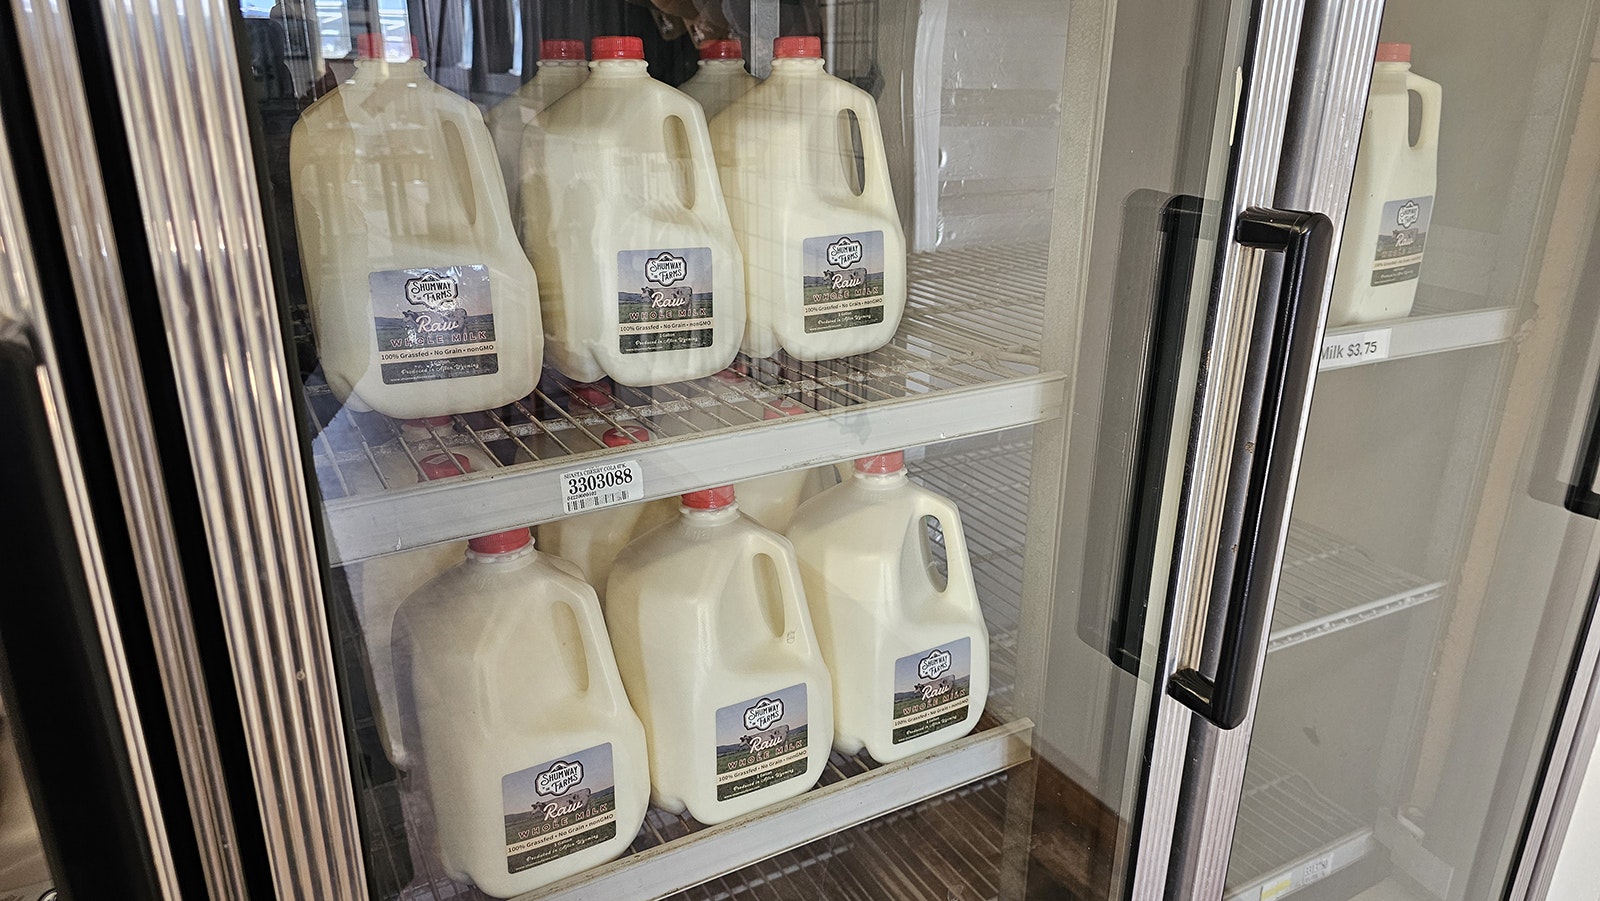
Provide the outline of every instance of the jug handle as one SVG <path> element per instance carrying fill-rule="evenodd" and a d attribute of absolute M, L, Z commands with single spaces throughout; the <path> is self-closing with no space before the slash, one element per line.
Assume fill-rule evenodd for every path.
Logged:
<path fill-rule="evenodd" d="M 581 594 L 574 589 L 570 598 L 563 598 L 562 602 L 570 609 L 578 626 L 588 673 L 588 688 L 586 694 L 592 697 L 599 697 L 606 712 L 615 712 L 628 706 L 628 702 L 621 692 L 621 680 L 611 648 L 597 597 L 591 594 L 590 603 L 585 603 Z"/>
<path fill-rule="evenodd" d="M 486 238 L 489 243 L 497 244 L 504 240 L 519 241 L 512 226 L 512 217 L 516 213 L 509 209 L 508 196 L 500 161 L 495 151 L 492 137 L 481 115 L 463 117 L 468 121 L 467 129 L 477 133 L 468 150 L 472 166 L 471 187 L 476 192 L 475 207 L 478 213 L 472 229 Z"/>
<path fill-rule="evenodd" d="M 860 196 L 863 201 L 880 206 L 892 206 L 894 202 L 887 161 L 882 142 L 882 134 L 876 106 L 870 94 L 856 89 L 844 107 L 855 115 L 862 137 L 863 167 L 863 190 Z"/>
<path fill-rule="evenodd" d="M 966 588 L 958 594 L 966 600 L 962 608 L 976 607 L 977 602 L 968 549 L 958 511 L 954 504 L 940 496 L 923 492 L 918 517 L 931 516 L 938 520 L 943 534 L 946 552 L 947 572 L 946 586 L 940 595 L 948 595 L 951 585 L 959 584 Z"/>
<path fill-rule="evenodd" d="M 812 625 L 793 546 L 786 537 L 755 527 L 750 533 L 754 544 L 753 552 L 767 555 L 773 562 L 783 600 L 784 624 L 784 643 L 791 648 L 815 646 Z"/>
<path fill-rule="evenodd" d="M 720 178 L 709 135 L 709 129 L 703 112 L 697 101 L 689 100 L 689 106 L 671 114 L 683 121 L 691 156 L 690 167 L 694 181 L 694 202 L 689 205 L 690 209 L 701 208 L 703 203 L 711 203 L 708 209 L 715 210 L 726 206 L 722 193 Z"/>
<path fill-rule="evenodd" d="M 1439 135 L 1442 97 L 1442 89 L 1439 84 L 1421 76 L 1408 72 L 1406 79 L 1406 90 L 1417 92 L 1421 100 L 1421 118 L 1417 142 L 1413 149 L 1418 151 L 1427 150 L 1431 151 L 1436 147 Z"/>

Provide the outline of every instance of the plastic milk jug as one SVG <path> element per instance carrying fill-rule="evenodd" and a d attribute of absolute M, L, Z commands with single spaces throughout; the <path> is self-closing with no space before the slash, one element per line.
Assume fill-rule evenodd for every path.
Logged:
<path fill-rule="evenodd" d="M 387 758 L 397 769 L 410 769 L 411 761 L 403 740 L 399 717 L 395 715 L 397 700 L 390 640 L 395 612 L 409 595 L 440 574 L 461 562 L 467 549 L 466 541 L 452 541 L 374 558 L 361 564 L 356 611 L 367 653 L 369 687 L 375 723 Z M 458 450 L 449 456 L 438 453 L 424 457 L 418 462 L 427 480 L 448 478 L 483 468 L 465 453 Z M 410 469 L 411 478 L 416 479 L 415 469 Z"/>
<path fill-rule="evenodd" d="M 989 689 L 989 645 L 958 512 L 950 500 L 908 481 L 901 452 L 856 460 L 854 477 L 801 505 L 787 532 L 795 547 L 820 642 L 835 679 L 835 747 L 846 754 L 865 748 L 877 761 L 892 761 L 967 734 L 980 718 Z M 924 517 L 937 518 L 943 533 L 948 563 L 948 580 L 938 578 L 930 553 Z"/>
<path fill-rule="evenodd" d="M 744 270 L 723 200 L 701 107 L 688 96 L 649 77 L 638 37 L 599 37 L 593 40 L 589 79 L 546 110 L 525 134 L 522 167 L 522 214 L 525 248 L 539 271 L 549 362 L 569 378 L 590 383 L 608 375 L 619 384 L 640 387 L 705 377 L 728 365 L 737 352 L 745 316 Z"/>
<path fill-rule="evenodd" d="M 783 534 L 787 531 L 791 517 L 801 502 L 835 484 L 836 478 L 832 467 L 824 466 L 776 473 L 743 482 L 736 486 L 739 506 L 742 512 L 767 529 Z M 773 420 L 810 412 L 806 407 L 784 397 L 764 407 L 763 419 Z"/>
<path fill-rule="evenodd" d="M 292 131 L 290 154 L 296 223 L 310 314 L 327 383 L 338 398 L 402 419 L 493 409 L 530 393 L 540 369 L 543 341 L 538 317 L 536 277 L 515 238 L 492 140 L 474 105 L 427 79 L 421 60 L 385 61 L 381 40 L 364 38 L 353 78 L 306 109 Z"/>
<path fill-rule="evenodd" d="M 740 42 L 736 39 L 710 40 L 700 47 L 700 57 L 697 73 L 680 86 L 680 90 L 697 100 L 701 105 L 708 121 L 761 81 L 746 71 Z"/>
<path fill-rule="evenodd" d="M 703 823 L 717 823 L 805 791 L 817 781 L 827 760 L 833 732 L 833 685 L 817 644 L 790 543 L 739 513 L 731 486 L 684 494 L 680 517 L 630 542 L 614 563 L 608 585 L 606 614 L 623 679 L 647 730 L 654 802 L 672 812 L 686 811 Z"/>
<path fill-rule="evenodd" d="M 441 478 L 477 471 L 491 471 L 502 466 L 480 447 L 473 444 L 456 444 L 451 441 L 457 436 L 452 416 L 439 416 L 405 420 L 398 423 L 399 438 L 409 450 L 400 449 L 377 458 L 377 465 L 385 488 L 390 490 L 408 487 L 426 479 Z M 439 456 L 448 471 L 429 476 L 423 458 Z M 458 468 L 441 456 L 446 450 L 466 461 L 464 467 Z M 519 453 L 519 462 L 527 455 Z"/>
<path fill-rule="evenodd" d="M 1411 45 L 1403 43 L 1379 43 L 1372 79 L 1328 317 L 1328 326 L 1406 317 L 1413 306 L 1435 199 L 1441 96 L 1441 85 L 1410 72 Z M 1409 94 L 1414 92 L 1421 98 L 1420 127 L 1415 145 L 1409 139 Z"/>
<path fill-rule="evenodd" d="M 538 527 L 538 543 L 542 550 L 576 564 L 603 600 L 605 584 L 616 556 L 630 540 L 676 517 L 680 506 L 676 496 L 599 509 L 546 523 Z M 602 437 L 607 447 L 621 447 L 651 439 L 650 431 L 641 426 L 626 426 L 627 435 L 615 428 L 607 430 Z"/>
<path fill-rule="evenodd" d="M 634 839 L 645 814 L 649 791 L 645 736 L 620 681 L 596 595 L 573 564 L 535 550 L 526 527 L 470 540 L 465 560 L 420 588 L 401 605 L 394 622 L 394 661 L 406 742 L 419 760 L 414 775 L 434 814 L 442 863 L 450 876 L 500 898 L 522 893 L 619 856 Z"/>
<path fill-rule="evenodd" d="M 520 223 L 519 211 L 520 165 L 524 132 L 539 113 L 583 82 L 588 76 L 585 46 L 581 40 L 544 40 L 540 46 L 540 56 L 534 76 L 516 91 L 489 111 L 485 117 L 497 150 L 514 220 Z"/>
<path fill-rule="evenodd" d="M 818 37 L 784 37 L 776 40 L 771 75 L 717 116 L 710 130 L 729 213 L 745 257 L 749 312 L 743 349 L 752 356 L 771 357 L 780 347 L 799 360 L 823 360 L 867 352 L 885 345 L 896 332 L 906 301 L 906 248 L 892 192 L 875 102 L 869 94 L 824 72 Z M 847 114 L 853 114 L 859 129 L 862 155 L 859 174 Z"/>

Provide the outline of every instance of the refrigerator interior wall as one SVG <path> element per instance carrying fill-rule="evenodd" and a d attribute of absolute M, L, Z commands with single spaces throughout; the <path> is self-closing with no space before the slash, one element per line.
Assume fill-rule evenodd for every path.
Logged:
<path fill-rule="evenodd" d="M 1412 43 L 1415 72 L 1445 85 L 1437 196 L 1415 308 L 1408 319 L 1330 326 L 1326 345 L 1381 335 L 1390 349 L 1373 365 L 1344 366 L 1324 356 L 1305 447 L 1290 536 L 1309 553 L 1285 561 L 1228 879 L 1229 898 L 1278 897 L 1350 868 L 1305 896 L 1346 899 L 1379 882 L 1370 897 L 1480 898 L 1499 891 L 1515 847 L 1576 625 L 1585 573 L 1593 573 L 1592 533 L 1558 507 L 1528 496 L 1537 420 L 1565 328 L 1586 329 L 1592 309 L 1570 309 L 1594 224 L 1594 154 L 1600 124 L 1593 112 L 1593 12 L 1588 3 L 1480 4 L 1388 3 L 1380 40 Z M 1319 546 L 1331 542 L 1356 566 L 1330 567 Z M 1309 640 L 1284 642 L 1297 617 L 1307 621 Z M 1307 616 L 1317 607 L 1345 610 L 1344 619 Z"/>
<path fill-rule="evenodd" d="M 1033 518 L 1038 503 L 1053 509 L 1056 486 L 1031 474 L 1038 460 L 1059 468 L 1063 449 L 1033 428 L 1062 414 L 1075 298 L 1047 295 L 1046 278 L 1067 252 L 1053 228 L 1057 143 L 1073 125 L 1062 121 L 1066 7 L 1036 0 L 781 4 L 782 32 L 821 32 L 829 68 L 876 96 L 910 253 L 910 297 L 900 331 L 881 351 L 825 362 L 745 358 L 717 377 L 637 389 L 606 381 L 597 390 L 548 370 L 533 395 L 508 406 L 416 427 L 341 405 L 320 374 L 304 301 L 288 164 L 288 135 L 304 107 L 351 73 L 353 50 L 362 31 L 382 32 L 392 53 L 415 40 L 434 80 L 488 109 L 528 78 L 536 39 L 642 34 L 653 76 L 676 85 L 695 70 L 689 36 L 715 19 L 627 3 L 579 5 L 333 3 L 242 6 L 264 130 L 264 155 L 281 246 L 283 284 L 305 381 L 304 400 L 330 562 L 331 613 L 373 897 L 482 897 L 445 873 L 431 844 L 431 813 L 382 750 L 369 684 L 369 646 L 360 629 L 363 573 L 468 537 L 561 518 L 560 474 L 623 453 L 644 467 L 649 498 L 905 447 L 912 479 L 955 500 L 961 511 L 990 644 L 991 680 L 985 715 L 972 735 L 895 765 L 835 752 L 817 789 L 762 811 L 760 830 L 743 819 L 712 827 L 654 808 L 626 856 L 551 886 L 541 897 L 597 897 L 692 888 L 685 897 L 923 897 L 948 889 L 992 898 L 1006 880 L 1108 892 L 1110 845 L 1119 840 L 1122 774 L 1108 760 L 1080 766 L 1068 745 L 1112 728 L 1103 712 L 1051 707 L 1038 767 L 1014 768 L 1033 758 L 1032 737 L 1042 666 L 1019 638 L 1054 600 L 1025 578 L 1025 547 L 1052 518 Z M 1002 836 L 1029 830 L 1035 772 L 1056 813 L 1042 806 L 1033 869 Z M 484 470 L 425 485 L 420 462 L 442 451 L 467 454 Z M 654 439 L 619 450 L 604 446 L 606 430 L 643 424 Z M 749 46 L 763 19 L 728 15 L 728 28 Z M 1099 671 L 1091 705 L 1131 702 L 1107 692 L 1111 672 Z M 808 413 L 768 422 L 785 401 L 799 402 Z M 941 535 L 928 536 L 942 569 Z"/>

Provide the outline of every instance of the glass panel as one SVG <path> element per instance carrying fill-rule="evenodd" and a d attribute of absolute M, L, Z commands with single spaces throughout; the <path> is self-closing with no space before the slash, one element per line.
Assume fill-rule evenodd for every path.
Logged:
<path fill-rule="evenodd" d="M 16 743 L 3 704 L 0 704 L 0 901 L 54 901 L 51 876 L 45 858 Z"/>
<path fill-rule="evenodd" d="M 243 10 L 266 171 L 329 561 L 328 593 L 372 892 L 375 898 L 618 897 L 685 890 L 687 897 L 1121 896 L 1136 817 L 1158 610 L 1146 611 L 1160 477 L 1184 445 L 1172 373 L 1192 363 L 1217 226 L 1248 5 L 1120 3 L 1110 28 L 1069 34 L 1066 4 L 1037 0 L 542 4 L 427 0 L 409 5 L 292 3 Z M 1110 69 L 1110 97 L 1086 96 L 1068 73 L 1097 81 Z"/>
<path fill-rule="evenodd" d="M 1562 507 L 1587 424 L 1595 360 L 1594 156 L 1600 137 L 1594 94 L 1593 10 L 1588 3 L 1545 0 L 1513 7 L 1482 4 L 1469 15 L 1445 2 L 1391 3 L 1383 23 L 1271 635 L 1229 868 L 1227 898 L 1472 899 L 1502 897 L 1595 572 L 1595 523 Z"/>

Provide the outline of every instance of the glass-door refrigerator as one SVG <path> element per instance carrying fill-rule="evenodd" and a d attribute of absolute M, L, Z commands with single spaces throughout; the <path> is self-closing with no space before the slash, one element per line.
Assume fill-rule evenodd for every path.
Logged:
<path fill-rule="evenodd" d="M 35 463 L 0 468 L 37 491 L 44 466 L 67 487 L 22 512 L 70 531 L 134 650 L 91 709 L 19 663 L 47 646 L 23 625 L 0 621 L 10 685 L 43 685 L 6 698 L 55 884 L 110 877 L 69 852 L 98 835 L 69 801 L 71 761 L 42 743 L 54 716 L 93 709 L 117 748 L 94 771 L 125 786 L 109 805 L 154 897 L 445 899 L 1463 899 L 1544 897 L 1594 737 L 1600 443 L 1597 214 L 1596 11 L 1586 0 L 1473 5 L 1414 0 L 1079 0 L 366 0 L 166 0 L 44 5 L 15 0 L 4 9 L 6 136 L 27 150 L 2 167 L 32 250 L 0 232 L 17 284 L 17 411 Z M 98 674 L 119 659 L 103 614 L 98 640 L 68 668 Z M 63 558 L 41 527 L 18 556 L 44 573 Z"/>

